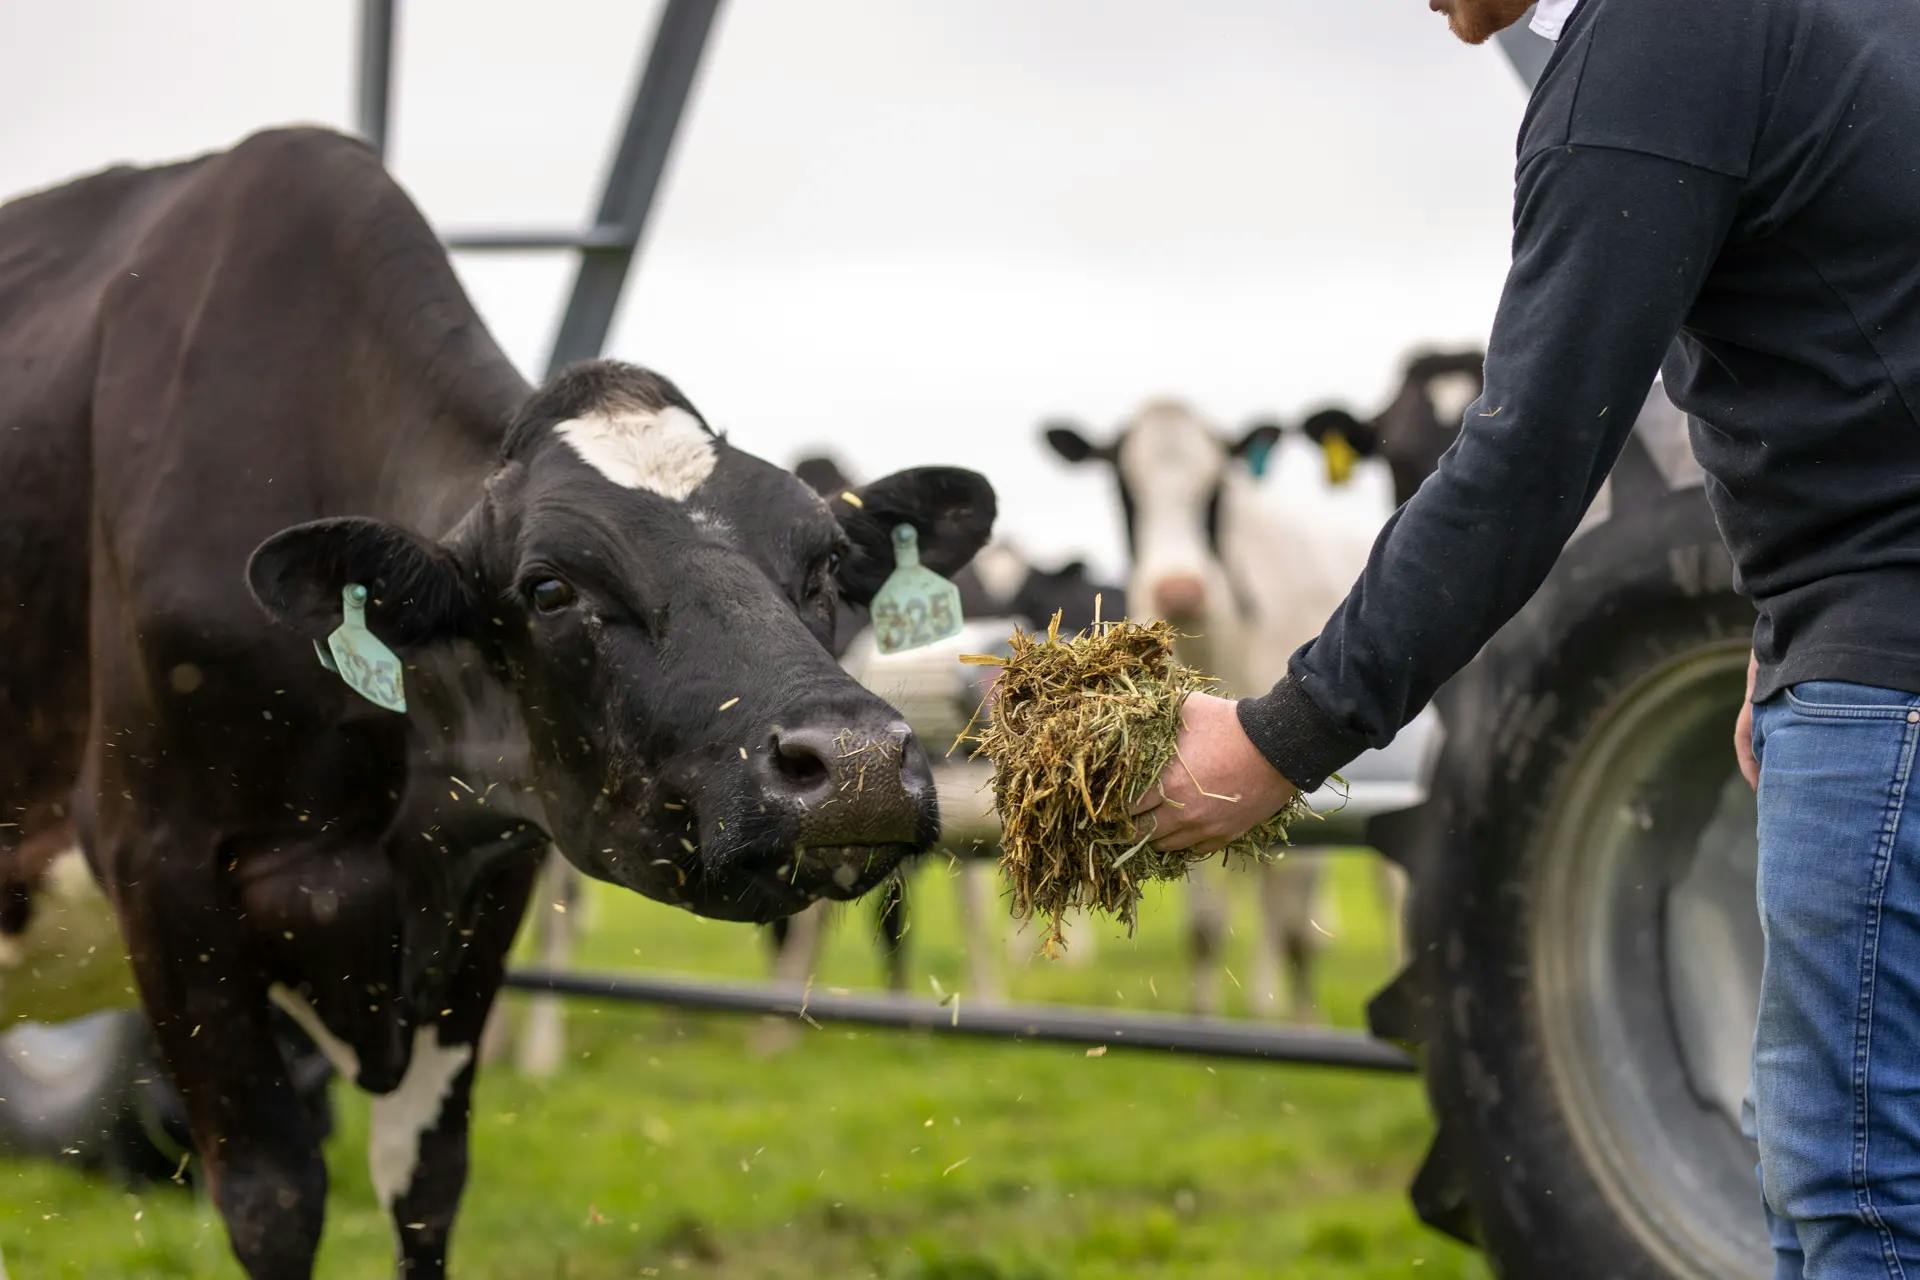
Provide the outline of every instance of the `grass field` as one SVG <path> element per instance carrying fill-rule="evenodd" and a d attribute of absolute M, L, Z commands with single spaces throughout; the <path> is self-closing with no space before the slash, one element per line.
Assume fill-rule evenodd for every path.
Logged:
<path fill-rule="evenodd" d="M 1065 1280 L 1069 1277 L 1484 1277 L 1479 1261 L 1413 1220 L 1404 1190 L 1430 1132 L 1418 1086 L 1408 1079 L 1184 1059 L 1153 1052 L 936 1040 L 911 1033 L 807 1029 L 793 1049 L 770 1057 L 752 1049 L 756 1019 L 574 1004 L 571 1069 L 544 1086 L 495 1068 L 478 1087 L 473 1173 L 453 1258 L 457 1275 L 531 1280 L 663 1276 L 746 1278 L 886 1277 L 890 1280 Z M 172 1187 L 134 1197 L 53 1165 L 0 1162 L 0 1246 L 9 1277 L 232 1277 L 238 1274 L 210 1208 Z M 1186 985 L 1177 889 L 1147 904 L 1138 938 L 1104 937 L 1090 966 L 1036 961 L 1012 974 L 1015 998 L 1177 1009 Z M 765 966 L 749 929 L 709 923 L 602 888 L 595 896 L 585 967 L 668 969 L 757 978 Z M 374 1208 L 365 1167 L 365 1103 L 341 1089 L 322 1277 L 375 1277 L 389 1270 L 388 1226 Z M 1333 1020 L 1350 1025 L 1389 968 L 1365 861 L 1338 859 L 1322 994 Z M 963 971 L 946 871 L 932 868 L 918 878 L 910 946 L 918 988 L 960 989 Z M 864 911 L 838 927 L 818 983 L 853 986 L 878 981 Z M 1244 976 L 1251 905 L 1242 902 L 1231 969 Z"/>

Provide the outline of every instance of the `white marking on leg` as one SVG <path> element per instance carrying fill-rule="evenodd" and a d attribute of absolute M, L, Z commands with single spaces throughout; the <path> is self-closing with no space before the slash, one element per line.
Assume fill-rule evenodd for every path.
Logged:
<path fill-rule="evenodd" d="M 583 460 L 613 482 L 628 488 L 643 489 L 677 501 L 686 500 L 705 480 L 717 464 L 716 438 L 690 413 L 673 405 L 658 410 L 604 411 L 591 413 L 557 424 L 552 430 Z"/>
<path fill-rule="evenodd" d="M 434 1028 L 417 1028 L 409 1066 L 398 1087 L 390 1093 L 372 1099 L 369 1165 L 377 1199 L 389 1209 L 412 1184 L 418 1162 L 421 1137 L 436 1124 L 456 1078 L 473 1058 L 472 1044 L 441 1045 Z"/>
<path fill-rule="evenodd" d="M 338 1074 L 349 1081 L 358 1082 L 359 1062 L 356 1051 L 329 1031 L 309 1002 L 297 992 L 279 982 L 268 987 L 268 997 L 296 1022 L 322 1052 Z"/>

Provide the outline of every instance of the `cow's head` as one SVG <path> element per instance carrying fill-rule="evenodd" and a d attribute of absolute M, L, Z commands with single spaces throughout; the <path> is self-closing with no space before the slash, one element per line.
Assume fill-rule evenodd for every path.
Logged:
<path fill-rule="evenodd" d="M 1062 459 L 1075 464 L 1100 463 L 1112 468 L 1118 487 L 1132 567 L 1126 594 L 1132 608 L 1148 610 L 1186 630 L 1217 630 L 1220 613 L 1234 608 L 1234 589 L 1223 570 L 1220 549 L 1223 516 L 1229 487 L 1241 477 L 1263 472 L 1284 436 L 1275 424 L 1261 423 L 1230 438 L 1184 403 L 1164 400 L 1150 402 L 1123 423 L 1112 440 L 1096 445 L 1080 427 L 1058 421 L 1044 428 L 1045 441 Z"/>
<path fill-rule="evenodd" d="M 936 839 L 939 821 L 927 757 L 895 711 L 844 674 L 825 648 L 841 601 L 867 602 L 892 570 L 890 531 L 904 521 L 917 529 L 924 564 L 945 573 L 963 566 L 989 535 L 996 504 L 988 482 L 972 472 L 937 467 L 900 472 L 833 501 L 714 433 L 671 382 L 633 366 L 599 362 L 572 369 L 534 395 L 513 423 L 483 497 L 442 541 L 370 519 L 329 519 L 284 530 L 257 549 L 248 572 L 254 593 L 275 616 L 316 639 L 340 623 L 340 590 L 355 581 L 369 586 L 368 627 L 414 667 L 435 651 L 470 645 L 523 726 L 530 782 L 543 801 L 543 825 L 568 858 L 586 872 L 713 917 L 765 920 L 789 913 L 818 897 L 851 898 L 874 886 L 906 854 Z"/>
<path fill-rule="evenodd" d="M 1417 352 L 1407 359 L 1399 387 L 1387 407 L 1371 420 L 1361 422 L 1346 408 L 1334 406 L 1310 414 L 1302 429 L 1316 438 L 1335 432 L 1352 441 L 1362 457 L 1376 454 L 1385 460 L 1393 476 L 1395 503 L 1404 503 L 1437 467 L 1440 458 L 1458 436 L 1464 415 L 1483 390 L 1485 354 L 1479 349 L 1454 352 Z"/>

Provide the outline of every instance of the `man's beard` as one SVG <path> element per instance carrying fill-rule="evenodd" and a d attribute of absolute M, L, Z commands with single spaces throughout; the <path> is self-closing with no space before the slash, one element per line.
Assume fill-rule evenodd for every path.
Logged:
<path fill-rule="evenodd" d="M 1458 0 L 1448 15 L 1449 26 L 1457 37 L 1469 44 L 1478 45 L 1515 23 L 1526 13 L 1533 0 Z"/>

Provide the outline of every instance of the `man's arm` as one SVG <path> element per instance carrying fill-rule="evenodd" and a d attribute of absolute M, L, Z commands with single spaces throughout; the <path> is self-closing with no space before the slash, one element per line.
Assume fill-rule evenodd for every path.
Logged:
<path fill-rule="evenodd" d="M 1241 705 L 1241 724 L 1275 767 L 1301 787 L 1315 786 L 1364 748 L 1385 745 L 1535 592 L 1610 471 L 1670 343 L 1720 250 L 1738 198 L 1739 182 L 1698 168 L 1632 151 L 1560 146 L 1533 156 L 1519 177 L 1514 258 L 1489 344 L 1486 389 L 1436 473 L 1386 526 L 1356 587 L 1319 637 L 1294 655 L 1288 675 L 1272 693 Z"/>
<path fill-rule="evenodd" d="M 1630 150 L 1565 145 L 1535 154 L 1520 171 L 1516 199 L 1514 256 L 1489 345 L 1486 388 L 1436 472 L 1386 525 L 1354 589 L 1320 635 L 1293 656 L 1287 676 L 1267 695 L 1239 703 L 1237 721 L 1245 742 L 1211 744 L 1224 774 L 1194 783 L 1174 769 L 1161 786 L 1175 806 L 1155 811 L 1156 844 L 1164 848 L 1204 848 L 1269 816 L 1254 810 L 1278 793 L 1260 766 L 1309 791 L 1368 746 L 1384 746 L 1535 592 L 1610 471 L 1672 339 L 1715 260 L 1736 212 L 1740 182 L 1697 167 Z M 1202 716 L 1216 738 L 1232 730 L 1216 716 Z M 1183 740 L 1183 756 L 1202 754 L 1199 743 Z M 1235 803 L 1216 798 L 1243 794 L 1258 800 Z"/>

